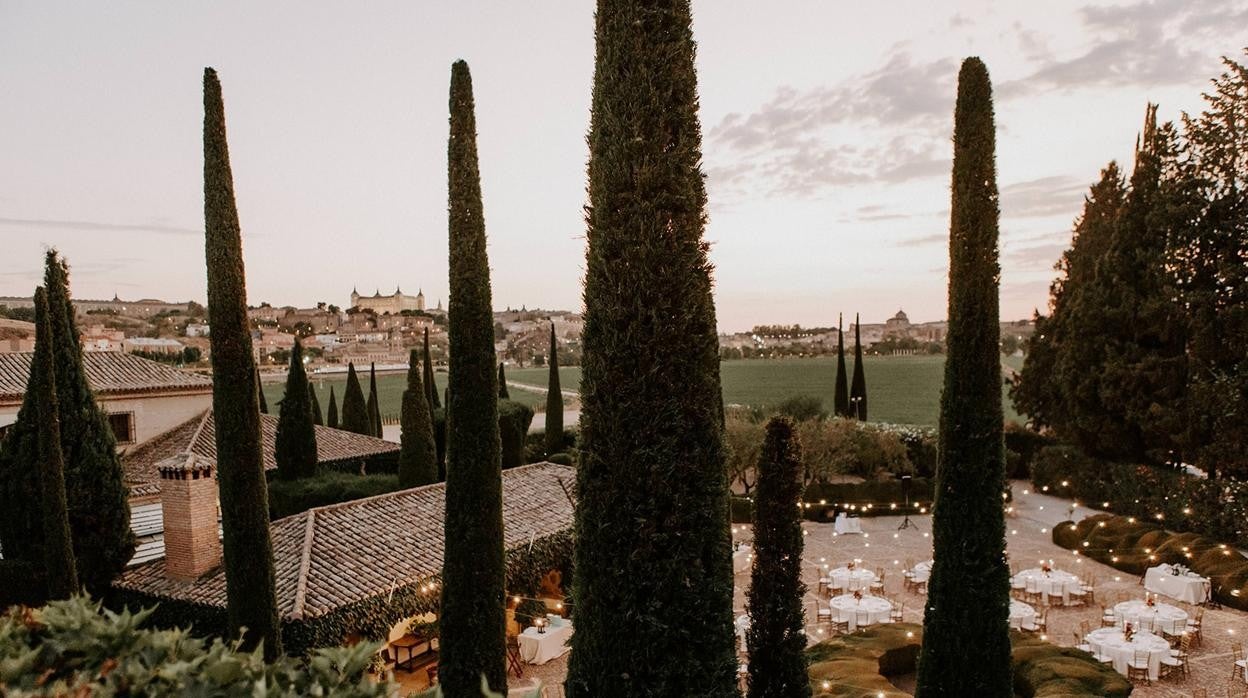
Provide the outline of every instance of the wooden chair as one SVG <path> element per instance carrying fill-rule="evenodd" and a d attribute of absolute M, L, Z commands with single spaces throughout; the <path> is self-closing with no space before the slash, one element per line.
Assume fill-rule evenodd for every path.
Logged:
<path fill-rule="evenodd" d="M 849 619 L 834 614 L 830 623 L 831 631 L 832 635 L 841 634 L 848 634 L 851 632 Z"/>
<path fill-rule="evenodd" d="M 855 610 L 855 624 L 857 630 L 862 630 L 871 625 L 871 620 L 870 613 L 865 610 Z"/>
<path fill-rule="evenodd" d="M 1178 672 L 1184 680 L 1190 673 L 1189 659 L 1192 637 L 1187 634 L 1183 634 L 1180 641 L 1179 648 L 1170 651 L 1169 656 L 1164 656 L 1161 661 L 1162 678 Z"/>
<path fill-rule="evenodd" d="M 1248 682 L 1248 656 L 1245 655 L 1242 643 L 1232 643 L 1233 666 L 1232 683 L 1237 679 L 1242 679 Z"/>
<path fill-rule="evenodd" d="M 817 594 L 824 594 L 828 591 L 831 580 L 829 577 L 823 576 L 823 573 L 821 571 L 820 575 L 817 588 Z"/>
<path fill-rule="evenodd" d="M 1103 604 L 1101 607 L 1102 611 L 1100 621 L 1100 627 L 1115 627 L 1117 624 L 1117 618 L 1112 608 Z"/>
<path fill-rule="evenodd" d="M 1045 633 L 1047 630 L 1047 617 L 1049 612 L 1049 608 L 1046 608 L 1038 614 L 1033 623 L 1033 632 L 1040 633 Z"/>
<path fill-rule="evenodd" d="M 869 591 L 876 593 L 883 593 L 885 584 L 885 574 L 883 568 L 877 568 L 876 576 L 876 580 L 870 583 L 869 587 Z"/>
<path fill-rule="evenodd" d="M 1042 603 L 1043 599 L 1043 595 L 1039 587 L 1038 581 L 1033 578 L 1028 578 L 1025 582 L 1024 594 L 1023 599 L 1030 603 L 1038 605 Z"/>
<path fill-rule="evenodd" d="M 1066 583 L 1049 584 L 1044 596 L 1044 601 L 1049 607 L 1062 606 L 1066 605 Z"/>
<path fill-rule="evenodd" d="M 899 604 L 894 602 L 892 609 L 890 611 L 890 622 L 902 622 L 904 618 L 904 604 Z"/>
<path fill-rule="evenodd" d="M 817 600 L 815 601 L 816 613 L 816 623 L 833 623 L 833 615 L 831 607 Z"/>
<path fill-rule="evenodd" d="M 830 577 L 828 582 L 827 589 L 830 596 L 835 596 L 844 594 L 846 590 L 843 578 Z"/>
<path fill-rule="evenodd" d="M 1021 600 L 1026 598 L 1026 584 L 1027 580 L 1017 577 L 1016 564 L 1011 564 L 1011 587 L 1010 592 L 1012 596 Z"/>
<path fill-rule="evenodd" d="M 1083 582 L 1079 581 L 1072 584 L 1066 585 L 1064 589 L 1066 596 L 1065 606 L 1082 606 L 1089 603 L 1089 593 Z"/>
<path fill-rule="evenodd" d="M 523 664 L 519 649 L 518 635 L 507 634 L 506 649 L 508 669 L 518 678 L 523 678 Z"/>
<path fill-rule="evenodd" d="M 1203 644 L 1203 635 L 1202 630 L 1203 622 L 1204 608 L 1197 608 L 1192 616 L 1188 620 L 1186 627 L 1186 634 L 1193 636 L 1193 642 L 1199 645 Z"/>
<path fill-rule="evenodd" d="M 1149 670 L 1149 652 L 1146 650 L 1136 650 L 1133 657 L 1127 664 L 1128 672 L 1127 676 L 1128 680 L 1138 680 L 1142 679 L 1146 684 L 1151 686 L 1151 680 Z"/>

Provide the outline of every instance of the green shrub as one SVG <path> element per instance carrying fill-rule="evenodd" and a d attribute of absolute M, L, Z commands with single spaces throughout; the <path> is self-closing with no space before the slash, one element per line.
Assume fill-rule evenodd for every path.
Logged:
<path fill-rule="evenodd" d="M 534 410 L 526 405 L 510 400 L 499 400 L 498 405 L 498 419 L 501 448 L 502 468 L 505 469 L 519 466 L 525 463 L 525 446 L 529 428 L 534 416 Z"/>
<path fill-rule="evenodd" d="M 1011 479 L 1030 479 L 1030 470 L 1032 462 L 1039 451 L 1044 448 L 1056 444 L 1056 440 L 1051 437 L 1043 435 L 1014 421 L 1006 422 L 1004 433 L 1004 441 L 1007 454 L 1007 476 Z"/>
<path fill-rule="evenodd" d="M 316 650 L 307 662 L 284 657 L 266 663 L 258 653 L 239 652 L 236 644 L 215 640 L 209 641 L 190 636 L 186 630 L 152 630 L 143 627 L 151 611 L 113 613 L 80 596 L 67 601 L 58 601 L 41 608 L 15 608 L 0 619 L 0 684 L 12 695 L 179 695 L 254 696 L 259 689 L 266 695 L 317 695 L 349 698 L 388 697 L 395 688 L 384 682 L 374 682 L 365 676 L 365 671 L 378 646 L 362 642 L 352 647 Z"/>
<path fill-rule="evenodd" d="M 364 498 L 398 490 L 399 483 L 397 474 L 360 475 L 330 470 L 322 470 L 312 477 L 291 481 L 274 479 L 268 486 L 270 518 L 274 520 L 299 513 L 311 508 Z"/>
<path fill-rule="evenodd" d="M 546 458 L 547 461 L 552 463 L 570 466 L 574 465 L 574 460 L 572 455 L 568 453 L 561 453 L 552 454 Z"/>
<path fill-rule="evenodd" d="M 900 437 L 893 433 L 856 420 L 839 419 L 799 422 L 798 432 L 805 453 L 806 481 L 827 482 L 837 475 L 853 475 L 870 479 L 889 474 L 912 474 L 914 469 L 908 457 L 907 450 Z"/>
<path fill-rule="evenodd" d="M 1051 535 L 1054 543 L 1133 575 L 1142 575 L 1150 567 L 1164 563 L 1184 565 L 1212 581 L 1216 601 L 1239 610 L 1248 610 L 1248 561 L 1232 545 L 1191 533 L 1173 533 L 1156 524 L 1131 517 L 1097 514 L 1075 523 L 1065 521 L 1055 526 Z"/>
<path fill-rule="evenodd" d="M 862 517 L 901 515 L 905 512 L 902 480 L 889 478 L 855 483 L 813 483 L 807 486 L 803 495 L 803 519 L 815 521 L 832 521 L 839 511 L 848 511 Z M 912 514 L 929 513 L 934 495 L 934 481 L 924 478 L 912 478 L 909 498 Z M 735 495 L 732 499 L 732 522 L 737 523 L 750 523 L 752 514 L 752 498 Z"/>
<path fill-rule="evenodd" d="M 787 398 L 776 404 L 772 411 L 777 415 L 786 416 L 798 422 L 823 419 L 828 414 L 823 408 L 821 399 L 815 396 L 807 395 L 798 395 Z"/>

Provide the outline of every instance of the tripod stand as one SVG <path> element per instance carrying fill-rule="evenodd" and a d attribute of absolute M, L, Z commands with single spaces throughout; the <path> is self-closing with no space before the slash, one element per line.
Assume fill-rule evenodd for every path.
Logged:
<path fill-rule="evenodd" d="M 903 509 L 904 515 L 903 522 L 899 525 L 897 530 L 902 530 L 912 528 L 919 531 L 919 527 L 909 519 L 910 503 L 910 496 L 911 476 L 907 475 L 901 476 L 903 494 L 905 502 Z"/>

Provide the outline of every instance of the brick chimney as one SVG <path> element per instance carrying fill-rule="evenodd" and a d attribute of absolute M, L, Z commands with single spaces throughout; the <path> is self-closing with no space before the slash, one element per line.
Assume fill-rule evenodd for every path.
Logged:
<path fill-rule="evenodd" d="M 218 490 L 213 471 L 213 463 L 192 454 L 182 454 L 161 462 L 157 467 L 160 473 L 166 571 L 170 578 L 181 581 L 193 581 L 218 566 L 221 561 L 221 548 L 218 523 Z"/>

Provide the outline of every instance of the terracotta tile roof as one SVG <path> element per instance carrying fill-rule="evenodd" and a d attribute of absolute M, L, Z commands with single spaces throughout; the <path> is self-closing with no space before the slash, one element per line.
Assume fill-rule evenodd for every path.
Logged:
<path fill-rule="evenodd" d="M 102 396 L 139 393 L 179 392 L 184 391 L 204 392 L 212 390 L 211 377 L 135 356 L 118 352 L 85 352 L 84 359 L 88 383 L 97 394 Z M 25 393 L 33 354 L 29 352 L 0 354 L 0 402 L 20 401 Z"/>
<path fill-rule="evenodd" d="M 313 509 L 272 523 L 277 595 L 282 618 L 294 620 L 317 617 L 354 602 L 383 595 L 396 588 L 441 574 L 443 553 L 444 483 Z M 574 487 L 575 471 L 570 467 L 544 462 L 503 471 L 504 547 L 509 551 L 572 528 L 573 508 L 564 489 Z M 163 559 L 130 568 L 114 583 L 119 588 L 162 598 L 222 607 L 226 604 L 224 573 L 220 568 L 194 582 L 175 582 L 166 576 Z"/>
<path fill-rule="evenodd" d="M 215 422 L 210 408 L 197 416 L 145 442 L 123 456 L 123 464 L 132 496 L 159 493 L 159 474 L 156 467 L 159 462 L 177 454 L 189 453 L 216 461 Z M 315 426 L 319 463 L 324 464 L 355 460 L 375 455 L 399 452 L 400 445 L 389 441 L 322 426 Z M 278 417 L 261 413 L 262 451 L 266 470 L 277 468 L 274 455 Z"/>

